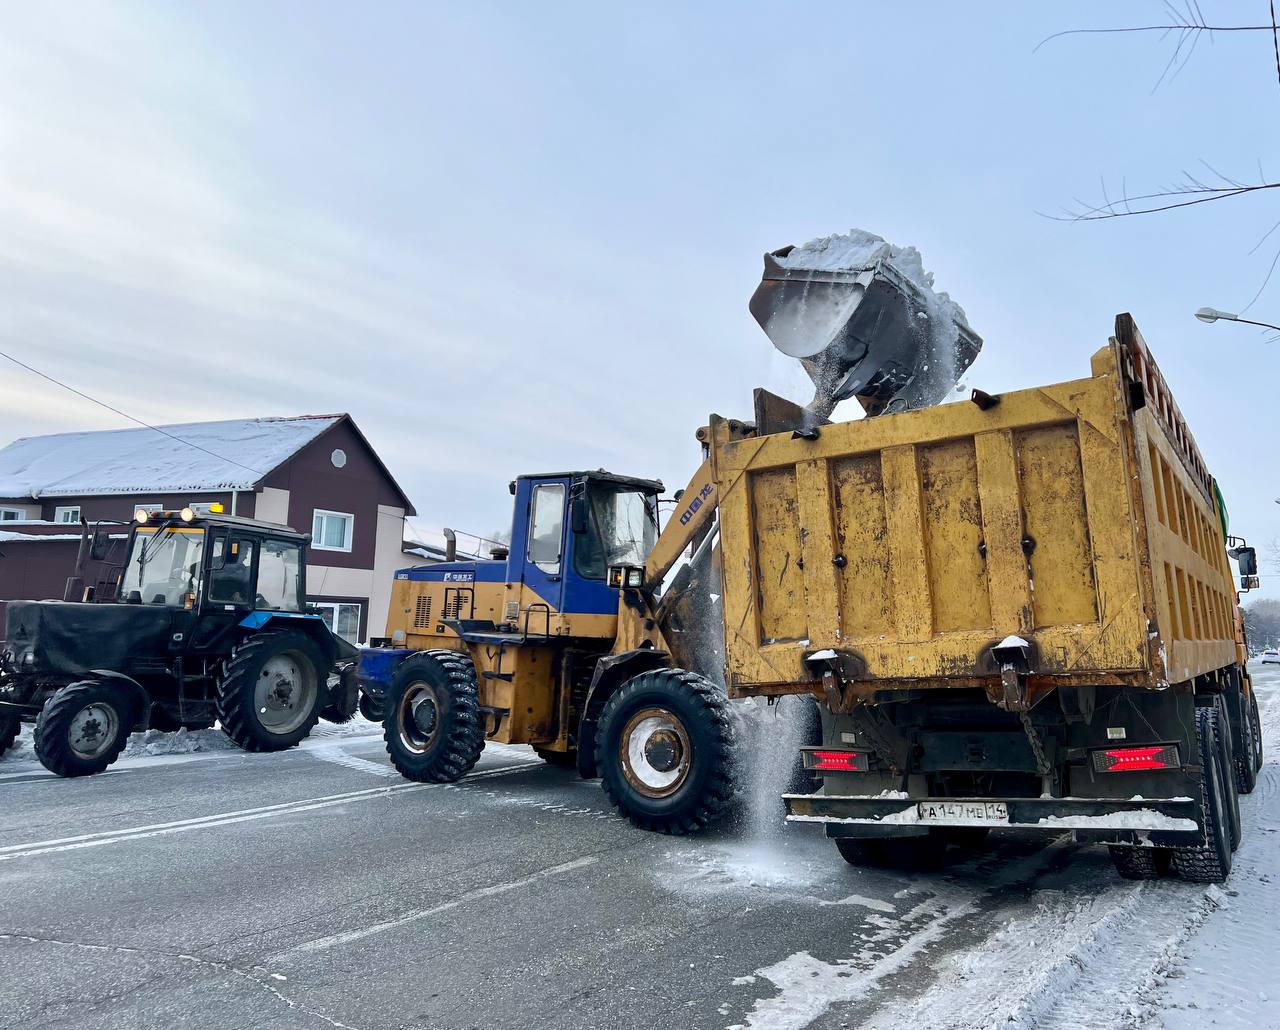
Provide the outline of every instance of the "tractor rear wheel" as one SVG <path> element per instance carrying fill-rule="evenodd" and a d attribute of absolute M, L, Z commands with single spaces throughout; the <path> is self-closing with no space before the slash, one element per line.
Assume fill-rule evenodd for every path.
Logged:
<path fill-rule="evenodd" d="M 1264 764 L 1264 749 L 1262 725 L 1256 694 L 1251 687 L 1249 694 L 1249 704 L 1251 715 L 1251 724 L 1253 732 L 1252 743 L 1255 774 L 1261 771 Z"/>
<path fill-rule="evenodd" d="M 21 721 L 17 713 L 3 712 L 0 716 L 0 757 L 12 746 L 21 729 Z"/>
<path fill-rule="evenodd" d="M 244 750 L 258 752 L 280 751 L 294 746 L 308 735 L 318 720 L 326 664 L 317 646 L 308 635 L 295 631 L 257 633 L 240 643 L 225 664 L 217 695 L 218 718 L 226 735 Z"/>
<path fill-rule="evenodd" d="M 345 668 L 339 674 L 339 683 L 333 687 L 329 694 L 329 702 L 321 711 L 321 717 L 332 724 L 344 724 L 351 721 L 357 712 L 360 696 L 358 677 L 355 668 Z"/>
<path fill-rule="evenodd" d="M 722 817 L 733 797 L 732 764 L 735 746 L 735 733 L 724 692 L 700 675 L 679 669 L 659 669 L 639 674 L 622 685 L 608 700 L 601 715 L 596 738 L 596 763 L 606 795 L 636 827 L 664 833 L 685 834 L 700 831 Z"/>
<path fill-rule="evenodd" d="M 108 682 L 82 681 L 59 689 L 45 703 L 37 720 L 34 732 L 34 745 L 37 756 L 46 769 L 60 776 L 72 777 L 96 774 L 103 771 L 116 760 L 125 746 L 137 716 L 136 700 L 119 686 Z"/>
<path fill-rule="evenodd" d="M 421 782 L 452 783 L 460 779 L 477 763 L 486 741 L 481 723 L 474 666 L 467 655 L 449 650 L 432 650 L 406 658 L 393 675 L 385 706 L 384 739 L 392 764 L 406 778 Z"/>

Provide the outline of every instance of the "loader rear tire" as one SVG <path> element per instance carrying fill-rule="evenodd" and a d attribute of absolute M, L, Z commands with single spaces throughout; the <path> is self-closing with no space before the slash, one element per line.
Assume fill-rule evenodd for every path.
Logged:
<path fill-rule="evenodd" d="M 63 778 L 92 775 L 103 771 L 116 760 L 124 748 L 137 717 L 136 700 L 117 685 L 108 682 L 82 681 L 59 689 L 45 703 L 37 720 L 34 732 L 34 748 L 42 766 Z"/>
<path fill-rule="evenodd" d="M 1205 842 L 1199 847 L 1175 850 L 1172 859 L 1172 867 L 1181 878 L 1191 882 L 1220 883 L 1225 881 L 1231 870 L 1232 856 L 1229 806 L 1226 779 L 1232 772 L 1222 767 L 1218 742 L 1219 710 L 1215 707 L 1196 708 L 1197 744 L 1201 767 L 1201 803 L 1205 827 Z"/>
<path fill-rule="evenodd" d="M 21 720 L 17 714 L 6 712 L 0 714 L 0 757 L 12 746 L 21 729 Z"/>
<path fill-rule="evenodd" d="M 326 665 L 318 647 L 308 635 L 296 631 L 268 632 L 252 635 L 238 645 L 227 662 L 217 688 L 217 714 L 224 732 L 237 745 L 249 752 L 273 752 L 291 748 L 307 737 L 319 719 Z"/>
<path fill-rule="evenodd" d="M 420 782 L 451 783 L 461 779 L 477 763 L 485 743 L 479 708 L 474 665 L 465 654 L 448 650 L 431 650 L 408 657 L 395 671 L 385 700 L 384 741 L 393 766 L 406 778 Z"/>
<path fill-rule="evenodd" d="M 1215 704 L 1217 715 L 1215 733 L 1215 742 L 1217 746 L 1219 761 L 1223 776 L 1223 787 L 1227 802 L 1228 824 L 1231 850 L 1235 851 L 1241 842 L 1243 829 L 1237 780 L 1237 769 L 1235 761 L 1235 750 L 1228 708 L 1220 695 Z"/>
<path fill-rule="evenodd" d="M 1161 878 L 1168 872 L 1171 860 L 1171 853 L 1168 849 L 1159 847 L 1132 847 L 1111 845 L 1109 849 L 1111 859 L 1118 875 L 1125 880 L 1153 880 Z"/>
<path fill-rule="evenodd" d="M 680 669 L 657 669 L 637 675 L 623 684 L 608 700 L 601 715 L 596 737 L 596 763 L 607 798 L 638 828 L 669 834 L 696 833 L 720 820 L 733 798 L 732 766 L 736 737 L 724 692 L 702 676 Z"/>
<path fill-rule="evenodd" d="M 576 751 L 561 752 L 553 751 L 534 746 L 534 752 L 547 764 L 558 768 L 577 769 L 577 755 Z"/>

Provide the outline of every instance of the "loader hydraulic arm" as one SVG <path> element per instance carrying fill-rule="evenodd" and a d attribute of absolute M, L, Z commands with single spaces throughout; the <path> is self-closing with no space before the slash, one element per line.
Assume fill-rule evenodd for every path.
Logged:
<path fill-rule="evenodd" d="M 651 647 L 670 652 L 670 648 L 655 613 L 654 597 L 685 550 L 706 538 L 718 506 L 717 487 L 710 454 L 711 427 L 698 429 L 697 437 L 707 454 L 687 486 L 679 495 L 676 511 L 658 538 L 645 563 L 643 589 L 624 588 L 620 592 L 618 626 L 614 654 L 639 648 Z M 741 439 L 755 434 L 755 424 L 713 417 L 711 425 L 730 439 Z"/>

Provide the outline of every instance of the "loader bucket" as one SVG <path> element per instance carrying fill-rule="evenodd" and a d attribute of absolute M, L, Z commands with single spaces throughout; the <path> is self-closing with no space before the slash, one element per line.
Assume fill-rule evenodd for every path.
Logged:
<path fill-rule="evenodd" d="M 815 396 L 808 409 L 816 418 L 825 419 L 839 401 L 856 396 L 869 415 L 936 404 L 943 400 L 981 350 L 982 340 L 932 295 L 885 260 L 872 261 L 866 268 L 833 271 L 784 266 L 781 262 L 795 248 L 787 247 L 765 255 L 763 279 L 749 302 L 750 311 L 778 350 L 800 360 L 815 385 Z"/>

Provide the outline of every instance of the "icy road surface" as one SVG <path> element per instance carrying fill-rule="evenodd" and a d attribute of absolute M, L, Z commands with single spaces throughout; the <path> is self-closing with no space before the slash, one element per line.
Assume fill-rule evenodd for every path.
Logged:
<path fill-rule="evenodd" d="M 1009 833 L 994 835 L 990 849 L 928 876 L 849 868 L 812 828 L 791 828 L 769 843 L 728 834 L 688 841 L 641 833 L 610 813 L 597 786 L 538 762 L 526 748 L 491 747 L 465 783 L 447 787 L 411 784 L 390 770 L 374 726 L 329 727 L 301 748 L 281 755 L 249 755 L 205 741 L 140 740 L 110 773 L 88 780 L 58 781 L 34 765 L 28 743 L 0 763 L 0 1027 L 43 1028 L 463 1028 L 829 1028 L 1280 1027 L 1280 669 L 1255 669 L 1268 737 L 1268 762 L 1255 793 L 1244 800 L 1245 840 L 1226 888 L 1119 881 L 1103 849 Z"/>

